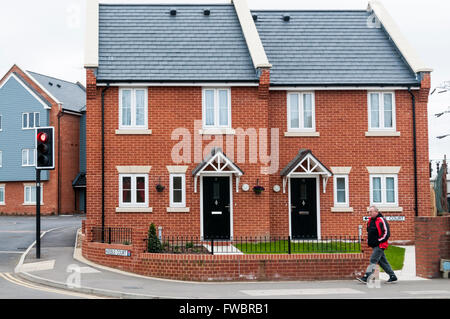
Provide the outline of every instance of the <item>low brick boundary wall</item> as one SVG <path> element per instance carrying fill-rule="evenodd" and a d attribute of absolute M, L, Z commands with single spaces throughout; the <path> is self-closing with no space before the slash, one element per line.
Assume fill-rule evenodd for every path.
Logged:
<path fill-rule="evenodd" d="M 450 216 L 439 216 L 437 217 L 416 217 L 415 227 L 416 239 L 416 274 L 421 277 L 428 278 L 436 278 L 441 277 L 440 266 L 440 259 L 450 259 Z"/>
<path fill-rule="evenodd" d="M 82 255 L 89 260 L 99 264 L 151 277 L 189 281 L 253 281 L 314 280 L 334 280 L 353 279 L 363 273 L 369 261 L 370 251 L 353 254 L 304 254 L 282 255 L 198 255 L 156 254 L 144 253 L 133 250 L 133 245 L 122 245 L 106 244 L 83 241 L 82 248 Z M 111 256 L 105 254 L 105 248 L 131 250 L 131 257 Z"/>

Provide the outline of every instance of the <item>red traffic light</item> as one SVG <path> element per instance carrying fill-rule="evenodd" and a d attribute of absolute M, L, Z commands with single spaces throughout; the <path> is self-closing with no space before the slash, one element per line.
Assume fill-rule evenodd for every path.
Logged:
<path fill-rule="evenodd" d="M 40 132 L 37 136 L 38 141 L 44 143 L 46 143 L 47 142 L 49 138 L 47 134 L 43 132 Z"/>

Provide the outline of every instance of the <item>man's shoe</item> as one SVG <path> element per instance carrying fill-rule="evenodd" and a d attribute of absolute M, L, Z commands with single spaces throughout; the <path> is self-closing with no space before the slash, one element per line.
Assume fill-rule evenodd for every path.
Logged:
<path fill-rule="evenodd" d="M 368 279 L 368 276 L 366 275 L 362 276 L 364 277 L 359 277 L 355 279 L 360 282 L 361 283 L 362 283 L 366 284 Z"/>
<path fill-rule="evenodd" d="M 394 274 L 393 276 L 390 276 L 389 280 L 385 283 L 389 284 L 395 283 L 399 280 L 398 279 Z"/>

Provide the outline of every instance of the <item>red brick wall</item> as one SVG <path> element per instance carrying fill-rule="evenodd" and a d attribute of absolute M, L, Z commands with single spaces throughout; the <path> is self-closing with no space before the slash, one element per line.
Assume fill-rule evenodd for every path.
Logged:
<path fill-rule="evenodd" d="M 441 277 L 440 266 L 440 259 L 450 259 L 450 216 L 443 217 L 420 217 L 416 218 L 415 230 L 416 232 L 416 272 L 418 276 L 426 278 L 434 278 Z"/>
<path fill-rule="evenodd" d="M 3 183 L 0 184 L 5 184 L 5 205 L 0 205 L 0 215 L 35 215 L 36 211 L 36 205 L 24 205 L 24 184 L 34 184 L 31 182 L 11 182 Z M 43 190 L 43 201 L 44 205 L 41 205 L 41 214 L 45 215 L 56 214 L 57 210 L 56 202 L 54 199 L 56 195 L 56 186 L 51 182 L 42 182 Z"/>
<path fill-rule="evenodd" d="M 391 222 L 392 240 L 403 240 L 414 241 L 414 188 L 412 118 L 411 95 L 405 90 L 396 91 L 396 125 L 401 137 L 365 137 L 368 125 L 367 102 L 367 91 L 315 91 L 315 98 L 317 131 L 321 133 L 319 138 L 284 138 L 287 120 L 286 91 L 264 91 L 264 84 L 271 74 L 263 73 L 260 87 L 232 87 L 232 128 L 279 128 L 280 140 L 280 165 L 278 173 L 268 176 L 260 173 L 262 165 L 248 163 L 248 147 L 246 155 L 247 163 L 236 163 L 245 173 L 239 184 L 254 186 L 257 180 L 267 189 L 259 197 L 252 192 L 235 191 L 235 182 L 233 178 L 233 217 L 235 237 L 244 236 L 289 235 L 288 193 L 274 193 L 271 188 L 276 184 L 283 185 L 279 172 L 298 152 L 300 148 L 308 148 L 327 167 L 352 166 L 349 180 L 350 194 L 350 206 L 354 208 L 354 213 L 332 213 L 333 199 L 333 182 L 331 177 L 324 194 L 320 183 L 320 219 L 322 235 L 356 235 L 369 206 L 369 174 L 365 166 L 401 166 L 399 177 L 399 204 L 403 209 L 402 213 L 386 212 L 385 215 L 406 216 L 406 222 Z M 163 227 L 163 235 L 200 235 L 200 181 L 194 194 L 194 180 L 190 174 L 198 163 L 190 163 L 186 176 L 186 201 L 190 213 L 167 213 L 165 208 L 169 206 L 169 174 L 165 165 L 175 165 L 171 159 L 172 147 L 180 141 L 171 139 L 172 130 L 182 127 L 188 129 L 192 138 L 191 145 L 198 134 L 194 129 L 194 121 L 202 121 L 201 87 L 152 87 L 148 88 L 149 128 L 153 131 L 152 135 L 116 135 L 115 131 L 118 127 L 118 87 L 110 87 L 105 93 L 105 204 L 106 226 L 148 227 L 151 222 Z M 87 116 L 87 226 L 101 225 L 101 95 L 102 87 L 95 88 L 96 83 L 92 71 L 87 70 L 88 99 Z M 149 206 L 153 208 L 153 213 L 116 213 L 115 209 L 118 205 L 118 173 L 115 166 L 153 166 L 149 175 Z M 426 104 L 428 74 L 424 81 L 424 89 L 415 92 L 417 99 L 416 111 L 418 132 L 419 214 L 424 217 L 431 211 L 429 199 L 427 117 Z M 162 193 L 157 193 L 154 186 L 160 181 L 167 189 Z M 203 140 L 203 147 L 215 140 Z M 235 138 L 234 153 L 237 154 L 237 143 Z M 224 147 L 225 154 L 233 153 Z M 195 159 L 192 149 L 191 158 Z"/>
<path fill-rule="evenodd" d="M 180 255 L 142 253 L 132 245 L 128 246 L 122 245 L 112 245 L 88 242 L 84 240 L 82 246 L 83 257 L 97 263 L 147 276 L 178 280 L 195 281 L 249 281 L 256 280 L 260 281 L 281 280 L 329 280 L 352 279 L 364 272 L 370 255 L 369 249 L 366 253 L 352 254 L 309 254 L 287 255 Z M 104 253 L 106 248 L 131 250 L 131 257 L 108 256 Z"/>

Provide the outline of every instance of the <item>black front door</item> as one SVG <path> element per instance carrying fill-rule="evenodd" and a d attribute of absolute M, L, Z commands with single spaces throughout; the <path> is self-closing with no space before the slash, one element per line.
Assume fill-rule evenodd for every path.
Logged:
<path fill-rule="evenodd" d="M 230 177 L 203 177 L 203 232 L 204 239 L 230 239 L 230 216 Z"/>
<path fill-rule="evenodd" d="M 290 182 L 291 216 L 291 233 L 293 239 L 317 239 L 317 197 L 316 178 L 291 178 Z"/>

